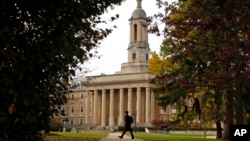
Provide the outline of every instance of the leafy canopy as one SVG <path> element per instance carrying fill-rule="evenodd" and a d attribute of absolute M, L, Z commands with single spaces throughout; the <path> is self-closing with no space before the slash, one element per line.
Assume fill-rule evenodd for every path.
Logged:
<path fill-rule="evenodd" d="M 98 24 L 107 23 L 99 17 L 109 8 L 113 7 L 117 4 L 121 4 L 122 0 L 107 0 L 103 1 L 97 0 L 44 0 L 40 1 L 28 0 L 7 0 L 1 0 L 0 5 L 0 78 L 0 89 L 1 93 L 0 100 L 0 140 L 12 141 L 19 140 L 41 140 L 42 138 L 37 134 L 40 130 L 48 128 L 48 124 L 51 117 L 58 112 L 58 106 L 66 102 L 65 94 L 68 89 L 68 82 L 71 77 L 75 75 L 75 70 L 80 69 L 79 64 L 83 64 L 87 60 L 95 54 L 89 52 L 98 46 L 101 40 L 111 33 L 112 29 L 106 29 L 98 28 Z M 115 20 L 118 16 L 111 17 L 110 21 Z"/>
<path fill-rule="evenodd" d="M 239 1 L 235 0 L 180 0 L 173 3 L 164 5 L 166 15 L 160 14 L 155 17 L 161 17 L 161 20 L 167 25 L 162 34 L 166 37 L 164 41 L 167 45 L 165 50 L 171 53 L 171 61 L 178 64 L 180 69 L 167 75 L 163 75 L 154 80 L 156 84 L 160 84 L 158 88 L 161 88 L 161 97 L 160 101 L 165 104 L 169 96 L 172 98 L 177 96 L 184 91 L 186 91 L 185 95 L 179 95 L 179 98 L 188 97 L 189 93 L 192 92 L 204 91 L 209 92 L 214 91 L 214 97 L 220 97 L 224 96 L 223 105 L 222 105 L 224 112 L 223 119 L 228 122 L 224 124 L 224 131 L 223 139 L 228 139 L 229 124 L 233 124 L 232 118 L 234 115 L 230 113 L 230 109 L 235 109 L 235 120 L 237 124 L 244 124 L 244 110 L 248 111 L 248 109 L 242 109 L 244 108 L 243 104 L 248 104 L 247 100 L 243 99 L 244 97 L 248 97 L 249 93 L 247 93 L 249 79 L 249 30 L 249 15 L 250 1 L 248 0 Z M 159 2 L 160 4 L 164 4 L 163 2 Z"/>

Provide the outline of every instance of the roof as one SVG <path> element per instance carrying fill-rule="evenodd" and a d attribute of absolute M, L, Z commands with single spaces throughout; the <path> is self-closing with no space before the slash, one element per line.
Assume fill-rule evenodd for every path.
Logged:
<path fill-rule="evenodd" d="M 143 9 L 139 8 L 137 8 L 133 11 L 131 19 L 140 18 L 146 18 L 147 16 L 146 17 L 146 13 Z"/>

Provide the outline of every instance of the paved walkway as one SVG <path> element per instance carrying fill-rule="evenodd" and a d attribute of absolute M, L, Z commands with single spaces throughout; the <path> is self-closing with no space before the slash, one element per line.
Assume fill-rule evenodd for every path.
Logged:
<path fill-rule="evenodd" d="M 124 135 L 123 139 L 120 139 L 117 137 L 121 135 L 121 132 L 112 132 L 114 133 L 110 133 L 106 138 L 99 140 L 102 141 L 123 141 L 121 140 L 130 141 L 145 141 L 141 139 L 136 139 L 136 137 L 135 135 L 135 139 L 131 139 L 131 137 Z"/>

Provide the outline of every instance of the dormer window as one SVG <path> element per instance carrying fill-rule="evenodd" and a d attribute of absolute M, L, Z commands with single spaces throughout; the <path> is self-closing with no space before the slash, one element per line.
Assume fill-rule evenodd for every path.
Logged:
<path fill-rule="evenodd" d="M 136 47 L 132 48 L 132 59 L 135 60 L 136 58 L 136 48 L 134 48 Z"/>

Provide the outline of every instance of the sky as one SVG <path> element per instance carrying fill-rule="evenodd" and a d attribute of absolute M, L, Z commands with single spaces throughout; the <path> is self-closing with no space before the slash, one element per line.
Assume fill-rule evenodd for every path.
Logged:
<path fill-rule="evenodd" d="M 129 23 L 128 19 L 131 17 L 132 13 L 136 8 L 137 5 L 136 0 L 126 0 L 126 1 L 121 4 L 123 5 L 118 6 L 114 9 L 102 16 L 105 17 L 109 17 L 116 14 L 119 14 L 119 19 L 116 20 L 113 24 L 117 26 L 117 28 L 114 28 L 113 32 L 106 37 L 101 43 L 98 49 L 97 48 L 98 54 L 102 57 L 98 58 L 92 58 L 83 66 L 89 70 L 88 72 L 83 75 L 86 76 L 91 76 L 103 74 L 113 74 L 121 69 L 121 64 L 127 62 L 127 50 L 129 42 Z M 148 16 L 150 16 L 156 13 L 158 13 L 159 10 L 156 5 L 156 0 L 142 0 L 142 7 Z M 159 52 L 160 46 L 162 42 L 162 37 L 157 36 L 154 34 L 149 34 L 148 40 L 151 51 Z M 169 2 L 172 0 L 168 0 Z"/>

